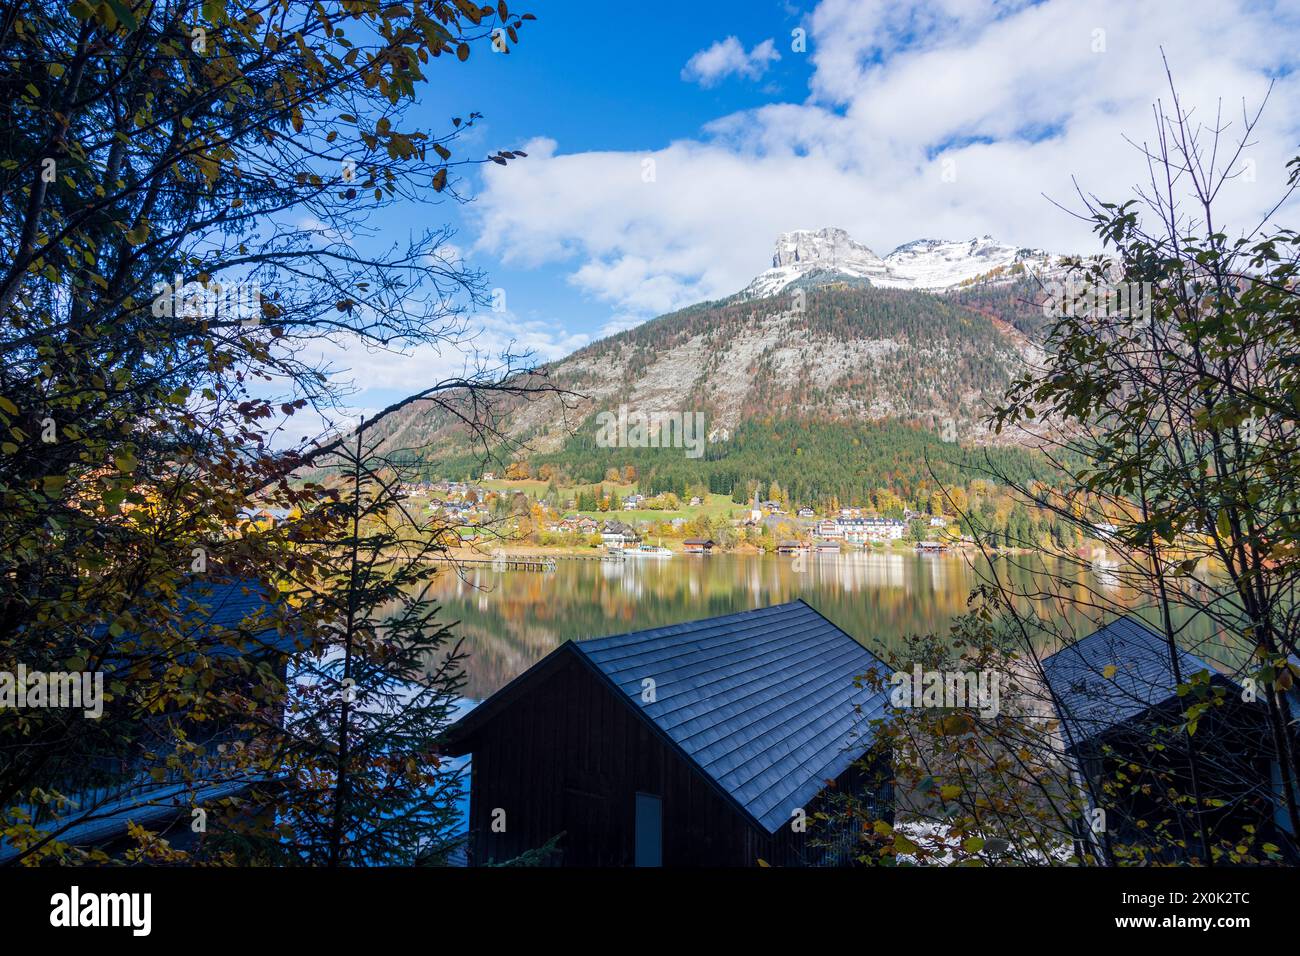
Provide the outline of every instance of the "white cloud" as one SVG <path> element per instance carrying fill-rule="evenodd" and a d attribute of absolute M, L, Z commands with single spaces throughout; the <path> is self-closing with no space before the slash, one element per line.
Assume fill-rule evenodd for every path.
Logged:
<path fill-rule="evenodd" d="M 646 321 L 646 317 L 642 316 L 623 314 L 619 314 L 611 317 L 598 331 L 597 338 L 603 338 L 635 327 L 642 324 Z"/>
<path fill-rule="evenodd" d="M 550 323 L 523 319 L 508 312 L 475 314 L 468 319 L 467 333 L 456 341 L 437 345 L 422 345 L 397 351 L 371 347 L 355 336 L 340 336 L 331 341 L 317 340 L 312 357 L 329 362 L 339 368 L 341 380 L 352 378 L 366 389 L 361 394 L 374 390 L 394 391 L 405 395 L 426 388 L 443 379 L 468 373 L 479 365 L 494 367 L 506 352 L 516 356 L 531 355 L 533 364 L 559 359 L 590 341 L 586 335 L 567 332 Z"/>
<path fill-rule="evenodd" d="M 735 75 L 754 80 L 760 79 L 772 63 L 781 59 L 771 38 L 757 44 L 747 53 L 737 36 L 729 36 L 692 55 L 680 73 L 684 81 L 699 83 L 702 87 L 713 87 L 728 76 Z"/>
<path fill-rule="evenodd" d="M 839 225 L 883 255 L 899 243 L 922 237 L 960 239 L 989 233 L 1008 242 L 1069 252 L 1096 248 L 1090 228 L 1051 205 L 1049 198 L 1077 208 L 1075 184 L 1108 200 L 1127 200 L 1147 173 L 1144 159 L 1122 138 L 1151 139 L 1153 101 L 1169 96 L 1160 49 L 1168 55 L 1181 97 L 1202 122 L 1213 124 L 1221 101 L 1229 137 L 1241 129 L 1241 102 L 1258 105 L 1272 75 L 1280 77 L 1250 152 L 1257 181 L 1233 181 L 1221 195 L 1227 220 L 1243 225 L 1275 201 L 1300 132 L 1299 13 L 1283 7 L 1217 0 L 1159 0 L 1139 5 L 1113 0 L 1084 5 L 1057 0 L 1036 4 L 945 0 L 941 3 L 865 4 L 851 0 L 823 0 L 807 21 L 812 72 L 808 99 L 720 117 L 691 138 L 648 152 L 615 151 L 564 153 L 552 139 L 527 143 L 528 161 L 488 170 L 477 208 L 481 230 L 476 247 L 523 265 L 561 264 L 575 288 L 612 306 L 612 329 L 689 303 L 733 293 L 769 264 L 774 236 L 788 229 Z M 654 159 L 653 181 L 643 175 L 645 159 Z M 955 182 L 944 181 L 944 168 L 956 170 Z"/>
<path fill-rule="evenodd" d="M 323 416 L 308 408 L 285 420 L 275 442 L 282 446 L 317 437 L 334 428 L 350 427 L 362 413 L 369 418 L 391 403 L 451 378 L 471 375 L 476 369 L 501 370 L 506 353 L 513 357 L 512 368 L 558 360 L 589 343 L 589 335 L 569 332 L 552 323 L 522 318 L 508 311 L 483 313 L 467 318 L 464 335 L 436 346 L 424 345 L 398 350 L 379 349 L 350 334 L 337 334 L 328 339 L 313 339 L 297 357 L 314 365 L 327 365 L 334 371 L 330 378 L 342 391 L 346 406 Z M 277 394 L 277 401 L 287 397 Z"/>

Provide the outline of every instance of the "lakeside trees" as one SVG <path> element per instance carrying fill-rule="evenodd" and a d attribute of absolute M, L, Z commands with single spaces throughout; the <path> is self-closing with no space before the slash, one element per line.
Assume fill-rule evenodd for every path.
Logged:
<path fill-rule="evenodd" d="M 1228 138 L 1226 121 L 1202 124 L 1184 107 L 1171 80 L 1171 103 L 1158 107 L 1154 143 L 1142 149 L 1154 173 L 1135 199 L 1118 205 L 1089 199 L 1085 205 L 1099 237 L 1114 252 L 1121 276 L 1106 276 L 1098 265 L 1078 269 L 1084 285 L 1103 289 L 1118 282 L 1143 284 L 1151 300 L 1149 316 L 1099 307 L 1082 316 L 1064 315 L 1048 329 L 1046 368 L 1015 383 L 993 420 L 998 427 L 1024 425 L 1045 408 L 1076 427 L 1061 443 L 1090 464 L 1070 471 L 1073 489 L 1087 492 L 1126 515 L 1112 539 L 1123 580 L 1147 596 L 1174 663 L 1185 629 L 1205 620 L 1245 652 L 1243 659 L 1217 662 L 1259 699 L 1267 711 L 1273 758 L 1280 767 L 1274 795 L 1293 835 L 1300 833 L 1300 765 L 1296 756 L 1297 722 L 1287 695 L 1300 673 L 1296 656 L 1300 625 L 1296 588 L 1300 573 L 1300 429 L 1300 321 L 1300 234 L 1264 220 L 1231 235 L 1218 206 L 1223 189 L 1239 177 L 1259 113 L 1241 115 L 1239 132 Z M 1192 826 L 1207 808 L 1196 800 L 1197 724 L 1220 706 L 1191 675 L 1182 675 L 1190 691 L 1182 727 L 1192 762 Z M 1286 185 L 1272 209 L 1284 208 L 1300 184 L 1299 158 L 1290 161 Z M 1207 863 L 1216 850 L 1206 841 L 1199 850 Z M 1064 512 L 1065 499 L 1052 497 L 1051 506 Z M 1211 743 L 1199 759 L 1214 762 Z"/>
<path fill-rule="evenodd" d="M 466 111 L 436 131 L 416 125 L 409 108 L 434 74 L 488 49 L 509 50 L 528 16 L 460 1 L 419 4 L 123 0 L 45 4 L 14 0 L 0 5 L 0 195 L 0 350 L 0 668 L 108 672 L 107 718 L 97 723 L 52 708 L 0 714 L 0 835 L 25 861 L 81 859 L 58 835 L 103 810 L 100 804 L 71 805 L 59 790 L 69 771 L 100 758 L 145 778 L 200 760 L 183 724 L 224 724 L 256 737 L 286 690 L 278 677 L 221 651 L 249 629 L 192 629 L 178 596 L 205 581 L 255 581 L 271 589 L 309 586 L 348 544 L 347 513 L 320 483 L 293 484 L 289 476 L 342 450 L 351 430 L 294 447 L 275 441 L 290 415 L 339 412 L 344 396 L 316 347 L 330 336 L 380 349 L 466 342 L 468 308 L 483 298 L 484 279 L 448 251 L 449 228 L 438 226 L 383 250 L 373 217 L 397 203 L 457 201 L 464 166 L 515 161 L 518 152 L 469 155 L 458 142 L 479 117 Z M 420 392 L 471 425 L 490 428 L 493 395 L 524 395 L 531 386 L 512 377 L 527 358 L 506 354 Z M 271 623 L 328 643 L 336 609 L 316 602 L 273 602 Z M 296 520 L 248 534 L 237 530 L 239 511 L 253 504 L 293 510 Z M 184 782 L 193 792 L 212 771 L 203 768 Z M 145 721 L 162 737 L 141 737 Z"/>
<path fill-rule="evenodd" d="M 1232 139 L 1221 116 L 1203 126 L 1182 106 L 1171 78 L 1171 103 L 1157 105 L 1153 144 L 1140 147 L 1153 174 L 1136 199 L 1120 204 L 1084 196 L 1085 214 L 1114 260 L 1073 263 L 1073 294 L 1090 304 L 1061 310 L 1045 325 L 1044 362 L 1013 382 L 990 424 L 1029 431 L 1055 461 L 1063 478 L 1044 484 L 1020 481 L 992 464 L 989 475 L 1011 487 L 1020 501 L 1106 543 L 1107 570 L 1093 586 L 1079 585 L 1078 558 L 1066 549 L 1010 560 L 1017 573 L 990 572 L 973 597 L 976 610 L 953 629 L 959 652 L 940 641 L 915 648 L 918 664 L 999 675 L 1021 700 L 990 720 L 957 719 L 944 711 L 904 713 L 890 728 L 912 780 L 923 789 L 907 831 L 867 835 L 862 858 L 1119 865 L 1180 862 L 1207 866 L 1300 859 L 1299 734 L 1293 691 L 1300 676 L 1297 525 L 1300 322 L 1300 234 L 1265 220 L 1232 232 L 1219 213 L 1222 193 L 1239 175 L 1258 115 L 1244 114 Z M 1067 623 L 1081 617 L 1097 626 L 1127 612 L 1135 595 L 1157 656 L 1144 666 L 1169 675 L 1170 705 L 1134 716 L 1081 766 L 1063 757 L 1077 726 L 1060 720 L 1062 688 L 1046 679 L 1042 648 L 1072 648 L 1084 634 Z M 1106 689 L 1139 665 L 1118 645 L 1099 648 L 1073 684 Z M 1150 310 L 1115 309 L 1116 284 L 1142 287 Z M 987 549 L 1005 535 L 967 508 L 970 533 Z M 1300 184 L 1300 159 L 1295 159 L 1272 212 L 1287 206 Z M 1188 650 L 1209 665 L 1188 670 Z"/>

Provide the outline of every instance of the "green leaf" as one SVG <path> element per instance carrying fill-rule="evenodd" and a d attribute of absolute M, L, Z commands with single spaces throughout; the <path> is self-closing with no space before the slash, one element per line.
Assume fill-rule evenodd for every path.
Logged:
<path fill-rule="evenodd" d="M 914 854 L 919 852 L 919 846 L 903 835 L 895 830 L 894 837 L 894 850 L 898 853 Z"/>
<path fill-rule="evenodd" d="M 138 28 L 138 22 L 129 7 L 121 0 L 104 0 L 114 13 L 119 21 L 129 29 L 133 31 Z"/>

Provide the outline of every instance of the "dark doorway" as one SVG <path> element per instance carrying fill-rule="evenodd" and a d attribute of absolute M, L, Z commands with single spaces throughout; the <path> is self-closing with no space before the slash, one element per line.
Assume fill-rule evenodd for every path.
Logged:
<path fill-rule="evenodd" d="M 635 796 L 635 850 L 634 859 L 636 867 L 662 867 L 662 801 L 660 796 L 638 792 Z"/>

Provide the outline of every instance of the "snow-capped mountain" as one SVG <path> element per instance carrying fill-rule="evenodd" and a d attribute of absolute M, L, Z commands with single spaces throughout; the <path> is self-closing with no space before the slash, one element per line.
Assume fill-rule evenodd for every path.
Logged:
<path fill-rule="evenodd" d="M 812 422 L 907 422 L 937 434 L 979 443 L 1015 441 L 988 431 L 983 419 L 1027 361 L 1040 357 L 1033 337 L 1044 319 L 1034 277 L 1043 278 L 1061 267 L 1059 256 L 1006 245 L 987 237 L 960 242 L 924 239 L 905 244 L 882 258 L 840 229 L 789 232 L 778 238 L 771 266 L 740 294 L 683 308 L 595 342 L 547 366 L 547 383 L 567 390 L 566 398 L 520 400 L 501 416 L 501 431 L 538 453 L 557 453 L 570 440 L 574 423 L 621 404 L 640 409 L 686 409 L 705 413 L 710 434 L 731 434 L 749 422 L 779 417 Z M 446 442 L 458 454 L 468 454 L 456 416 L 415 403 L 387 420 L 383 428 L 398 448 Z M 796 283 L 809 292 L 799 311 L 779 292 Z"/>
<path fill-rule="evenodd" d="M 796 283 L 846 280 L 880 287 L 940 291 L 968 284 L 979 279 L 1009 278 L 1026 272 L 1044 272 L 1052 268 L 1060 258 L 1042 250 L 1011 246 L 987 236 L 963 241 L 920 239 L 904 244 L 882 258 L 838 228 L 830 227 L 817 230 L 795 230 L 778 236 L 771 268 L 757 276 L 739 295 L 747 300 L 771 296 Z"/>
<path fill-rule="evenodd" d="M 761 274 L 750 286 L 755 298 L 773 294 L 791 283 L 814 273 L 820 273 L 870 281 L 874 284 L 887 284 L 891 279 L 889 266 L 868 247 L 853 240 L 846 231 L 836 228 L 825 228 L 817 231 L 800 230 L 784 233 L 777 238 L 771 269 Z"/>

